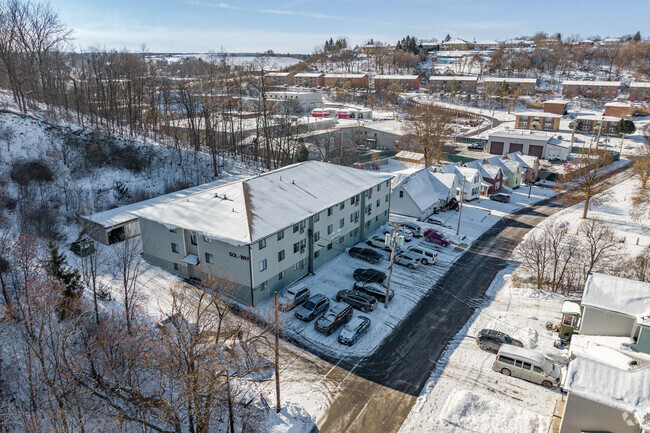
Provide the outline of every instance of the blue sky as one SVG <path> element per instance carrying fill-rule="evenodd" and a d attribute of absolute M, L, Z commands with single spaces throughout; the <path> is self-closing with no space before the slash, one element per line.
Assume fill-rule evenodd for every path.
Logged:
<path fill-rule="evenodd" d="M 644 38 L 650 35 L 650 0 L 566 0 L 562 1 L 548 0 L 533 2 L 526 0 L 392 0 L 277 0 L 273 1 L 151 0 L 53 0 L 51 4 L 58 11 L 63 22 L 74 30 L 74 45 L 78 48 L 95 47 L 137 50 L 144 44 L 150 52 L 200 52 L 225 50 L 229 52 L 258 52 L 270 49 L 279 53 L 309 53 L 327 38 L 346 35 L 354 45 L 371 38 L 393 44 L 408 34 L 422 38 L 443 37 L 448 34 L 470 40 L 504 39 L 542 31 L 587 37 L 592 35 L 615 36 L 634 33 L 639 30 Z"/>

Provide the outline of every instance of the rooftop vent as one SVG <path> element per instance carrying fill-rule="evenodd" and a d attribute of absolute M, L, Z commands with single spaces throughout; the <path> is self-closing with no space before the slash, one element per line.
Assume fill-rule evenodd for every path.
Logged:
<path fill-rule="evenodd" d="M 293 180 L 290 182 L 293 184 L 295 184 L 295 181 Z"/>

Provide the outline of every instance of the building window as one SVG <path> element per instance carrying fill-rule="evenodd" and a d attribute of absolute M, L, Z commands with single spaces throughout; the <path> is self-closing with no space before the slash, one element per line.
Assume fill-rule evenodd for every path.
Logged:
<path fill-rule="evenodd" d="M 283 271 L 278 274 L 278 279 L 280 280 L 284 279 L 286 275 L 286 271 L 283 270 Z"/>
<path fill-rule="evenodd" d="M 298 242 L 297 242 L 293 244 L 293 252 L 296 253 L 299 251 L 300 247 L 300 243 Z"/>
<path fill-rule="evenodd" d="M 283 230 L 279 232 L 278 232 L 277 236 L 277 240 L 279 241 L 283 239 L 284 237 L 284 230 Z"/>
<path fill-rule="evenodd" d="M 210 264 L 214 263 L 213 255 L 209 253 L 205 253 L 205 261 Z"/>
<path fill-rule="evenodd" d="M 379 208 L 381 204 L 381 200 L 379 198 L 376 203 L 376 206 Z"/>
<path fill-rule="evenodd" d="M 339 242 L 340 244 L 343 243 L 344 239 L 344 235 L 343 235 L 339 238 Z"/>
<path fill-rule="evenodd" d="M 259 250 L 264 249 L 266 246 L 266 239 L 261 239 L 263 240 L 259 241 L 258 246 L 259 244 Z"/>
<path fill-rule="evenodd" d="M 340 218 L 339 227 L 342 228 L 344 227 L 345 220 L 343 217 L 341 220 Z"/>
<path fill-rule="evenodd" d="M 381 189 L 381 184 L 377 185 L 377 191 L 378 193 Z"/>
<path fill-rule="evenodd" d="M 384 212 L 384 216 L 388 216 L 388 210 L 385 210 Z"/>
<path fill-rule="evenodd" d="M 378 216 L 376 216 L 375 219 L 376 223 L 378 220 Z"/>
<path fill-rule="evenodd" d="M 331 250 L 333 245 L 332 243 L 329 243 L 327 247 L 327 250 Z"/>
<path fill-rule="evenodd" d="M 388 193 L 385 197 L 385 202 L 388 203 L 389 201 L 389 197 Z"/>
<path fill-rule="evenodd" d="M 285 259 L 285 250 L 282 250 L 278 252 L 278 262 L 279 262 Z"/>
<path fill-rule="evenodd" d="M 339 206 L 339 210 L 343 210 L 345 207 L 345 202 L 341 202 Z"/>
<path fill-rule="evenodd" d="M 355 197 L 352 197 L 350 201 L 350 205 L 354 205 L 355 203 Z"/>
<path fill-rule="evenodd" d="M 318 258 L 320 255 L 320 251 L 316 251 L 314 254 L 314 259 Z"/>
<path fill-rule="evenodd" d="M 318 222 L 320 219 L 320 213 L 316 213 L 314 217 L 314 222 Z"/>
<path fill-rule="evenodd" d="M 327 233 L 328 235 L 332 234 L 333 230 L 333 226 L 334 225 L 330 224 L 327 229 Z"/>
<path fill-rule="evenodd" d="M 371 221 L 367 221 L 365 225 L 366 225 L 366 228 L 369 228 L 371 224 Z"/>
<path fill-rule="evenodd" d="M 267 269 L 267 259 L 263 259 L 265 260 L 260 261 L 260 272 L 261 272 Z"/>
<path fill-rule="evenodd" d="M 177 233 L 177 230 L 175 229 L 170 229 L 168 230 L 172 233 Z"/>
<path fill-rule="evenodd" d="M 404 193 L 403 191 L 399 191 L 399 198 L 403 198 Z"/>
<path fill-rule="evenodd" d="M 318 231 L 317 230 L 314 234 L 314 242 L 318 242 L 320 239 L 320 232 Z"/>
<path fill-rule="evenodd" d="M 350 215 L 350 221 L 351 223 L 354 222 L 354 216 L 355 214 L 353 213 L 351 214 Z"/>
<path fill-rule="evenodd" d="M 327 213 L 328 216 L 331 216 L 333 213 L 333 208 L 329 207 L 331 208 L 328 208 Z"/>
<path fill-rule="evenodd" d="M 263 282 L 260 286 L 260 290 L 263 291 L 267 289 L 268 289 L 268 281 Z"/>
<path fill-rule="evenodd" d="M 204 235 L 203 237 L 203 241 L 206 243 L 211 243 L 211 239 Z"/>
<path fill-rule="evenodd" d="M 190 241 L 192 245 L 197 245 L 197 235 L 195 233 L 191 233 L 190 236 Z"/>
<path fill-rule="evenodd" d="M 294 233 L 298 232 L 300 228 L 300 224 L 298 223 L 293 226 L 293 233 Z"/>
<path fill-rule="evenodd" d="M 179 267 L 178 263 L 173 263 L 173 267 L 175 271 L 178 271 L 180 267 Z"/>
<path fill-rule="evenodd" d="M 179 253 L 179 249 L 178 244 L 174 243 L 171 243 L 171 246 L 172 252 L 177 253 Z"/>

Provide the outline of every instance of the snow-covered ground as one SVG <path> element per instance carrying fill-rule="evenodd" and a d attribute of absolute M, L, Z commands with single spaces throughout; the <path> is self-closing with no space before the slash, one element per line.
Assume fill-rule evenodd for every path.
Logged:
<path fill-rule="evenodd" d="M 566 350 L 558 350 L 553 345 L 555 339 L 554 334 L 546 329 L 547 322 L 558 324 L 561 318 L 561 307 L 565 297 L 560 295 L 513 287 L 510 279 L 514 266 L 510 266 L 499 273 L 486 293 L 488 299 L 449 344 L 399 433 L 417 433 L 427 431 L 458 433 L 464 432 L 499 433 L 506 431 L 521 433 L 545 433 L 549 430 L 554 405 L 560 394 L 558 390 L 550 390 L 539 385 L 516 378 L 505 376 L 491 369 L 495 356 L 494 352 L 481 350 L 475 342 L 475 337 L 481 329 L 487 328 L 502 331 L 523 342 L 524 347 L 536 350 L 559 364 L 566 364 Z"/>

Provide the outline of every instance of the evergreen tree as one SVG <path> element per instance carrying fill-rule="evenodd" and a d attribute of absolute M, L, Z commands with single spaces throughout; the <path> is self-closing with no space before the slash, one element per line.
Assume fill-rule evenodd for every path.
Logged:
<path fill-rule="evenodd" d="M 505 81 L 503 81 L 499 87 L 497 91 L 497 95 L 501 98 L 508 95 L 510 92 L 510 88 L 507 82 Z"/>
<path fill-rule="evenodd" d="M 447 33 L 446 37 L 445 37 L 443 42 L 447 42 L 451 40 L 451 36 L 448 34 Z"/>
<path fill-rule="evenodd" d="M 48 243 L 49 258 L 46 263 L 45 268 L 46 272 L 51 276 L 61 281 L 65 287 L 63 293 L 66 303 L 78 297 L 81 293 L 83 289 L 81 283 L 81 276 L 77 270 L 69 267 L 67 263 L 67 259 L 64 254 L 60 252 L 57 244 L 51 240 Z"/>
<path fill-rule="evenodd" d="M 307 148 L 304 144 L 305 143 L 300 143 L 297 149 L 296 148 L 295 156 L 296 162 L 301 162 L 308 161 L 309 159 L 309 152 Z"/>
<path fill-rule="evenodd" d="M 641 36 L 640 31 L 637 31 L 634 35 L 632 39 L 633 41 L 637 42 L 641 41 Z"/>

